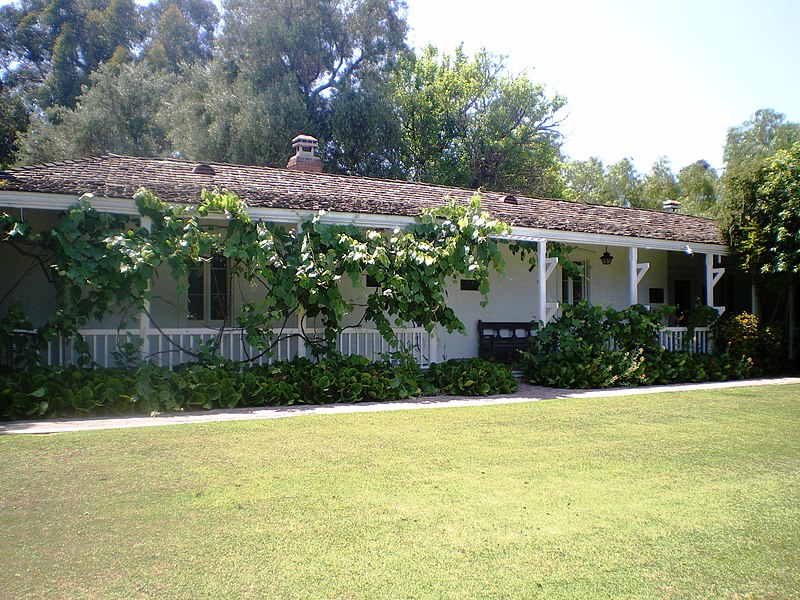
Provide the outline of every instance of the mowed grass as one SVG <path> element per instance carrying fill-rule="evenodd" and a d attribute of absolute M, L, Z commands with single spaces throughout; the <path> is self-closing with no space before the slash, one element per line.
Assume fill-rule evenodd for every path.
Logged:
<path fill-rule="evenodd" d="M 276 420 L 0 438 L 0 595 L 5 598 L 510 598 L 797 597 L 800 593 L 800 385 L 658 395 L 553 401 L 501 406 L 304 417 Z"/>

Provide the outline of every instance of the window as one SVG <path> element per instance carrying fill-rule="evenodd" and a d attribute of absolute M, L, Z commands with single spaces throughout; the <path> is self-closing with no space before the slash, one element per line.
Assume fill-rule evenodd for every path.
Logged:
<path fill-rule="evenodd" d="M 661 304 L 665 303 L 665 292 L 664 288 L 649 288 L 649 304 Z"/>
<path fill-rule="evenodd" d="M 566 270 L 562 269 L 562 288 L 561 299 L 562 303 L 572 304 L 576 304 L 582 300 L 588 300 L 588 292 L 587 263 L 583 261 L 573 261 L 579 270 L 579 275 L 573 278 Z"/>
<path fill-rule="evenodd" d="M 460 279 L 460 289 L 464 291 L 479 291 L 479 285 L 477 280 L 471 279 Z"/>
<path fill-rule="evenodd" d="M 189 269 L 188 282 L 188 309 L 189 319 L 204 321 L 223 321 L 228 319 L 230 298 L 229 272 L 227 259 L 221 256 L 214 256 L 210 260 L 191 264 Z"/>

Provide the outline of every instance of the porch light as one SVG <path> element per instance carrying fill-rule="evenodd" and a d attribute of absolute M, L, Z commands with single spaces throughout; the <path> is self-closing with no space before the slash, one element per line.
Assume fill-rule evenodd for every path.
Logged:
<path fill-rule="evenodd" d="M 600 260 L 603 265 L 610 265 L 612 262 L 614 257 L 608 252 L 608 249 L 606 245 L 606 249 L 604 253 L 600 256 Z"/>

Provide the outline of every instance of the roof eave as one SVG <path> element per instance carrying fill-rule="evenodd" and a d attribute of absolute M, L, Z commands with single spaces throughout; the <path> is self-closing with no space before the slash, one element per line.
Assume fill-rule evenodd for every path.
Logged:
<path fill-rule="evenodd" d="M 723 255 L 730 253 L 726 244 L 702 243 L 685 240 L 669 240 L 609 234 L 601 234 L 512 226 L 511 233 L 501 238 L 516 241 L 534 241 L 543 240 L 567 244 L 589 244 L 684 252 L 689 248 L 693 252 Z M 25 209 L 64 210 L 75 204 L 81 196 L 76 195 L 0 190 L 0 205 Z M 326 211 L 323 220 L 330 223 L 356 225 L 360 227 L 382 229 L 408 225 L 416 221 L 413 217 L 382 214 Z M 248 207 L 248 214 L 255 220 L 285 223 L 299 223 L 317 212 L 313 210 Z M 97 210 L 118 214 L 139 215 L 133 199 L 101 197 L 92 197 L 89 202 Z"/>

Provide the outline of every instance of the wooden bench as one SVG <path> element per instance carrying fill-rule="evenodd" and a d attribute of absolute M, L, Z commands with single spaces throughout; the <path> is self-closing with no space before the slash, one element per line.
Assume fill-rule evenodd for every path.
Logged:
<path fill-rule="evenodd" d="M 535 333 L 537 326 L 529 322 L 487 322 L 478 320 L 479 347 L 479 358 L 504 362 L 512 362 L 517 359 L 519 351 L 528 349 L 530 345 L 530 339 Z"/>

